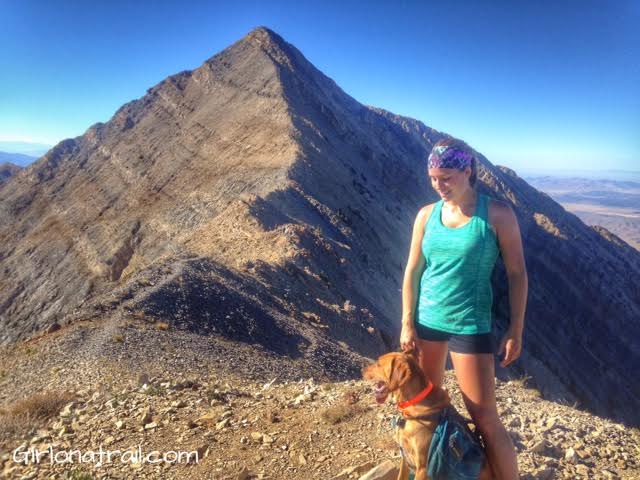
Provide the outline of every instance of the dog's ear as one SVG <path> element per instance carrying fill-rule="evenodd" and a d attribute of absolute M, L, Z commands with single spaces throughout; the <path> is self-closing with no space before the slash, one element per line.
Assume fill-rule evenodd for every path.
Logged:
<path fill-rule="evenodd" d="M 401 357 L 396 357 L 392 359 L 390 372 L 389 379 L 389 384 L 388 389 L 390 392 L 396 390 L 409 380 L 412 374 L 411 369 L 409 364 L 406 360 Z"/>

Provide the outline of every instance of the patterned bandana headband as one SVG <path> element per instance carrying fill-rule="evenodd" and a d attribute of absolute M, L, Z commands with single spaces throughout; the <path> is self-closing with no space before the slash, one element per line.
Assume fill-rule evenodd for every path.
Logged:
<path fill-rule="evenodd" d="M 473 158 L 472 154 L 449 146 L 438 146 L 433 148 L 428 158 L 428 168 L 453 168 L 462 170 L 472 165 Z"/>

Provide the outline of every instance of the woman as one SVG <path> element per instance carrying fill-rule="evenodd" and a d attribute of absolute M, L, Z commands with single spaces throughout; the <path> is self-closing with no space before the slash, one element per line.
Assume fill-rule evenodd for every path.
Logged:
<path fill-rule="evenodd" d="M 502 255 L 508 278 L 511 320 L 509 328 L 501 340 L 497 354 L 505 354 L 500 364 L 505 367 L 517 359 L 521 352 L 527 289 L 527 277 L 519 229 L 515 215 L 508 205 L 478 193 L 475 188 L 477 173 L 473 151 L 462 141 L 447 139 L 437 142 L 428 158 L 428 173 L 433 187 L 442 200 L 421 208 L 415 221 L 409 257 L 403 284 L 403 312 L 400 342 L 403 350 L 417 348 L 422 369 L 435 385 L 442 386 L 448 350 L 468 412 L 482 435 L 486 445 L 488 458 L 497 479 L 518 479 L 516 453 L 511 438 L 498 417 L 495 394 L 494 346 L 491 331 L 491 314 L 492 294 L 490 278 L 498 253 Z"/>

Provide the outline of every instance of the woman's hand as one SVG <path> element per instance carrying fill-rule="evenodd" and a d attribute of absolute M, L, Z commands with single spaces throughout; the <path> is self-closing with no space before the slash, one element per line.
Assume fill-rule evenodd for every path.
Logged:
<path fill-rule="evenodd" d="M 504 352 L 504 357 L 500 364 L 502 367 L 506 367 L 514 361 L 520 356 L 522 348 L 522 332 L 515 329 L 509 328 L 502 338 L 499 350 L 497 355 L 502 355 Z"/>
<path fill-rule="evenodd" d="M 400 340 L 400 345 L 402 350 L 405 351 L 416 349 L 416 344 L 415 340 L 416 336 L 415 326 L 408 324 L 404 324 L 401 331 Z"/>

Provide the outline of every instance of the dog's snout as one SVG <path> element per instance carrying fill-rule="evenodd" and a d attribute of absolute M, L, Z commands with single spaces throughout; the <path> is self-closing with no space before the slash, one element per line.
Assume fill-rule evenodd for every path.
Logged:
<path fill-rule="evenodd" d="M 373 371 L 375 370 L 376 365 L 375 363 L 369 365 L 362 368 L 362 375 L 363 379 L 371 379 L 373 375 Z"/>

